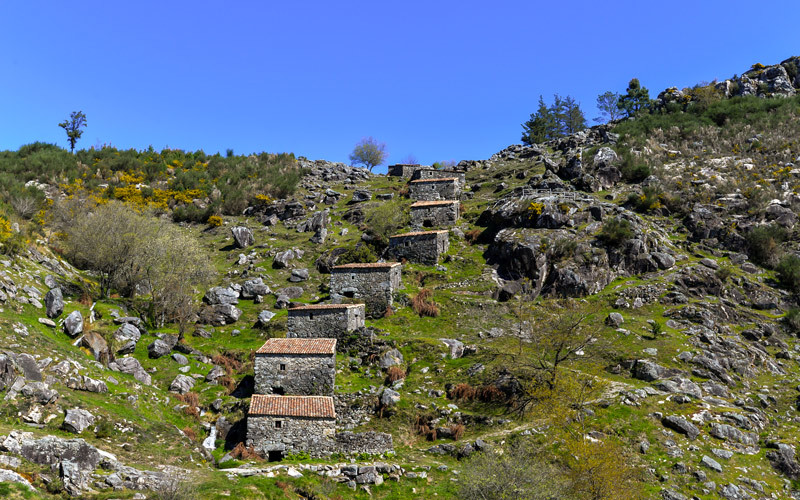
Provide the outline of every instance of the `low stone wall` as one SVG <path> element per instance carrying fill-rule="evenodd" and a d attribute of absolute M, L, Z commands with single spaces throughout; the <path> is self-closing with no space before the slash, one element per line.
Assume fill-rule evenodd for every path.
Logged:
<path fill-rule="evenodd" d="M 393 258 L 398 260 L 405 259 L 411 262 L 415 262 L 430 265 L 435 265 L 442 254 L 447 252 L 449 248 L 449 234 L 447 230 L 439 231 L 419 232 L 397 235 L 390 237 L 389 243 L 388 254 Z"/>
<path fill-rule="evenodd" d="M 309 307 L 293 308 L 288 310 L 288 327 L 287 338 L 332 338 L 341 339 L 351 332 L 363 327 L 366 313 L 364 304 L 351 304 L 338 307 L 334 305 L 327 307 Z"/>
<path fill-rule="evenodd" d="M 460 198 L 461 191 L 458 179 L 454 178 L 441 178 L 439 179 L 428 179 L 412 181 L 409 186 L 409 194 L 412 199 L 423 201 L 448 200 L 456 200 Z"/>
<path fill-rule="evenodd" d="M 452 170 L 441 170 L 430 168 L 421 168 L 416 170 L 412 173 L 411 180 L 449 178 L 457 178 L 460 186 L 463 189 L 466 185 L 465 173 Z"/>
<path fill-rule="evenodd" d="M 460 205 L 458 201 L 437 201 L 427 202 L 423 201 L 412 204 L 410 208 L 412 226 L 417 228 L 430 227 L 443 227 L 455 225 L 459 217 L 459 209 Z"/>
<path fill-rule="evenodd" d="M 335 380 L 335 355 L 301 354 L 259 354 L 255 358 L 255 394 L 310 395 L 333 395 Z"/>
<path fill-rule="evenodd" d="M 356 454 L 360 453 L 381 454 L 393 450 L 393 440 L 391 435 L 387 433 L 370 432 L 361 433 L 343 432 L 335 434 L 335 440 L 336 452 L 346 454 Z"/>

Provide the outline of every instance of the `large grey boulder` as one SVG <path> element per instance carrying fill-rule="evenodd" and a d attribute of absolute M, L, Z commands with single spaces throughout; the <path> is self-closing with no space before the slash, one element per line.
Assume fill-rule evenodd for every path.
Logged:
<path fill-rule="evenodd" d="M 702 392 L 700 387 L 690 380 L 682 377 L 675 377 L 674 379 L 668 380 L 662 380 L 657 383 L 656 387 L 661 390 L 666 392 L 680 394 L 685 394 L 693 397 L 699 400 L 702 396 Z"/>
<path fill-rule="evenodd" d="M 151 377 L 144 369 L 138 360 L 130 357 L 120 358 L 108 364 L 108 366 L 111 370 L 133 375 L 136 380 L 146 385 L 151 385 L 152 381 Z"/>
<path fill-rule="evenodd" d="M 76 337 L 78 335 L 83 332 L 83 318 L 81 312 L 77 310 L 70 313 L 65 319 L 63 324 L 65 333 L 72 337 Z"/>
<path fill-rule="evenodd" d="M 131 323 L 124 323 L 115 331 L 114 336 L 115 341 L 118 343 L 119 347 L 117 352 L 121 354 L 129 354 L 133 352 L 142 335 L 140 329 Z"/>
<path fill-rule="evenodd" d="M 235 242 L 235 245 L 239 248 L 246 248 L 249 246 L 254 244 L 255 240 L 252 232 L 250 229 L 243 226 L 237 226 L 230 229 Z"/>
<path fill-rule="evenodd" d="M 178 374 L 175 378 L 170 385 L 169 390 L 180 394 L 184 394 L 190 392 L 193 387 L 195 382 L 194 378 L 182 374 Z"/>
<path fill-rule="evenodd" d="M 379 363 L 380 368 L 388 368 L 392 366 L 399 365 L 403 363 L 403 356 L 398 349 L 390 349 L 383 354 L 380 358 Z"/>
<path fill-rule="evenodd" d="M 753 446 L 758 444 L 758 437 L 755 433 L 744 432 L 730 425 L 717 423 L 712 423 L 709 432 L 714 437 L 731 442 L 737 442 L 746 445 Z"/>
<path fill-rule="evenodd" d="M 82 433 L 86 428 L 94 424 L 95 418 L 91 413 L 86 410 L 80 409 L 68 409 L 66 413 L 65 419 L 62 425 L 65 430 L 78 434 Z"/>
<path fill-rule="evenodd" d="M 381 396 L 381 402 L 382 406 L 386 407 L 393 406 L 400 401 L 400 394 L 394 390 L 386 388 Z"/>
<path fill-rule="evenodd" d="M 619 328 L 624 322 L 624 318 L 620 313 L 616 312 L 611 312 L 605 320 L 605 324 L 614 328 Z"/>
<path fill-rule="evenodd" d="M 26 478 L 15 472 L 7 469 L 0 468 L 0 483 L 16 483 L 21 484 L 26 487 L 31 491 L 36 491 L 31 484 Z"/>
<path fill-rule="evenodd" d="M 461 341 L 454 339 L 447 339 L 441 338 L 438 340 L 442 341 L 449 349 L 451 359 L 457 359 L 463 356 L 464 352 L 464 345 Z"/>
<path fill-rule="evenodd" d="M 32 355 L 25 353 L 16 354 L 15 363 L 22 373 L 25 379 L 33 381 L 42 381 L 43 379 L 41 371 L 35 359 Z"/>
<path fill-rule="evenodd" d="M 270 293 L 271 291 L 268 285 L 264 284 L 263 280 L 261 277 L 245 281 L 242 285 L 241 298 L 246 299 L 252 299 L 258 296 L 264 296 Z"/>
<path fill-rule="evenodd" d="M 221 304 L 213 306 L 206 306 L 200 311 L 199 318 L 201 324 L 209 324 L 215 326 L 224 326 L 228 324 L 236 322 L 242 314 L 242 311 L 231 304 Z"/>
<path fill-rule="evenodd" d="M 300 282 L 305 281 L 309 279 L 309 273 L 308 269 L 293 269 L 289 278 L 289 282 Z"/>
<path fill-rule="evenodd" d="M 273 259 L 272 267 L 275 269 L 282 269 L 288 267 L 289 263 L 293 260 L 300 258 L 303 255 L 293 249 L 290 249 L 285 251 L 277 253 Z"/>
<path fill-rule="evenodd" d="M 255 326 L 263 328 L 267 326 L 267 325 L 276 314 L 268 310 L 263 310 L 258 314 L 258 318 Z"/>
<path fill-rule="evenodd" d="M 0 390 L 2 390 L 6 387 L 12 384 L 16 377 L 16 372 L 13 360 L 6 354 L 0 353 Z"/>
<path fill-rule="evenodd" d="M 168 355 L 177 344 L 178 340 L 177 336 L 169 335 L 163 335 L 162 337 L 156 340 L 148 346 L 148 354 L 150 358 L 155 359 Z"/>
<path fill-rule="evenodd" d="M 372 194 L 370 191 L 361 189 L 363 190 L 357 190 L 353 193 L 352 202 L 355 203 L 359 203 L 368 201 L 372 198 Z"/>
<path fill-rule="evenodd" d="M 218 379 L 226 375 L 225 370 L 221 366 L 215 365 L 208 373 L 205 378 L 206 382 L 214 382 Z"/>
<path fill-rule="evenodd" d="M 699 429 L 693 424 L 683 417 L 671 415 L 662 418 L 662 425 L 688 437 L 691 440 L 697 439 L 700 433 Z"/>
<path fill-rule="evenodd" d="M 239 293 L 231 288 L 221 287 L 213 287 L 207 291 L 203 298 L 204 302 L 210 305 L 229 304 L 238 304 Z"/>
<path fill-rule="evenodd" d="M 45 296 L 46 315 L 50 318 L 54 318 L 59 316 L 63 312 L 64 304 L 62 293 L 60 288 L 55 288 L 50 290 L 49 290 Z"/>
<path fill-rule="evenodd" d="M 85 376 L 81 376 L 81 389 L 88 392 L 99 393 L 108 393 L 108 388 L 106 383 L 102 381 Z"/>
<path fill-rule="evenodd" d="M 652 361 L 645 359 L 636 360 L 633 370 L 633 377 L 637 379 L 649 382 L 657 380 L 663 376 L 665 372 L 665 369 Z"/>
<path fill-rule="evenodd" d="M 94 331 L 88 331 L 82 338 L 81 345 L 89 349 L 97 361 L 105 362 L 110 359 L 110 351 L 106 340 L 98 333 Z"/>
<path fill-rule="evenodd" d="M 44 405 L 55 402 L 59 395 L 55 390 L 49 388 L 47 384 L 43 382 L 29 382 L 21 388 L 20 392 L 27 398 L 31 399 L 35 402 Z"/>

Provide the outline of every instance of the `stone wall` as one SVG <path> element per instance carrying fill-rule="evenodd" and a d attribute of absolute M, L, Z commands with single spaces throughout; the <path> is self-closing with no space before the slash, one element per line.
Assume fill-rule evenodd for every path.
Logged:
<path fill-rule="evenodd" d="M 305 307 L 288 309 L 288 327 L 287 338 L 332 338 L 341 339 L 356 330 L 365 326 L 365 306 L 361 304 L 349 304 L 337 306 L 333 305 L 326 307 Z"/>
<path fill-rule="evenodd" d="M 412 177 L 417 170 L 426 169 L 430 169 L 430 167 L 417 164 L 397 164 L 388 166 L 388 176 L 396 176 L 408 179 L 412 178 Z"/>
<path fill-rule="evenodd" d="M 445 230 L 440 231 L 418 232 L 392 236 L 389 241 L 389 246 L 388 251 L 389 255 L 398 260 L 403 259 L 414 262 L 430 265 L 435 265 L 442 254 L 447 252 L 449 248 L 449 233 Z"/>
<path fill-rule="evenodd" d="M 270 451 L 288 453 L 307 452 L 311 455 L 317 457 L 330 454 L 335 445 L 335 419 L 298 417 L 249 416 L 247 420 L 247 438 L 246 445 L 254 447 L 255 451 L 266 457 L 270 456 Z M 276 428 L 276 421 L 280 421 L 281 428 Z"/>
<path fill-rule="evenodd" d="M 289 453 L 307 452 L 311 457 L 324 457 L 334 453 L 341 453 L 347 455 L 362 453 L 379 454 L 393 450 L 393 440 L 391 434 L 374 432 L 356 433 L 348 432 L 336 433 L 333 419 L 293 417 L 250 416 L 247 420 L 247 435 L 246 446 L 251 446 L 262 455 L 273 459 L 282 458 Z M 281 421 L 281 427 L 276 429 L 276 421 Z"/>
<path fill-rule="evenodd" d="M 410 180 L 449 178 L 458 178 L 460 187 L 463 189 L 466 185 L 465 173 L 452 170 L 441 170 L 430 168 L 422 168 L 414 171 Z"/>
<path fill-rule="evenodd" d="M 362 267 L 357 267 L 349 265 L 335 267 L 332 269 L 330 286 L 331 296 L 334 301 L 340 301 L 346 298 L 352 298 L 364 301 L 367 315 L 371 317 L 381 317 L 393 302 L 393 294 L 400 287 L 401 267 L 398 263 L 391 267 L 380 266 L 375 264 L 367 264 Z"/>
<path fill-rule="evenodd" d="M 303 396 L 319 395 L 332 396 L 334 391 L 335 377 L 335 355 L 301 354 L 269 354 L 257 353 L 255 359 L 255 394 L 262 394 L 305 395 Z"/>
<path fill-rule="evenodd" d="M 366 453 L 373 454 L 380 454 L 393 450 L 393 442 L 391 434 L 374 432 L 371 431 L 362 433 L 342 432 L 335 434 L 336 451 L 339 453 L 350 454 Z"/>
<path fill-rule="evenodd" d="M 411 199 L 424 201 L 445 200 L 457 200 L 460 196 L 460 187 L 458 179 L 452 178 L 445 178 L 441 179 L 429 179 L 412 181 L 409 186 Z"/>
<path fill-rule="evenodd" d="M 411 218 L 412 226 L 419 228 L 428 227 L 442 227 L 455 225 L 459 216 L 459 201 L 447 202 L 441 202 L 418 202 L 411 205 Z"/>

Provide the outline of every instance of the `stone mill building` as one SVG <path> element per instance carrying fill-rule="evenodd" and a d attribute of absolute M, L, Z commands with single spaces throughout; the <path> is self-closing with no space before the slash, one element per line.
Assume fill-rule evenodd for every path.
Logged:
<path fill-rule="evenodd" d="M 397 262 L 390 262 L 386 263 L 355 263 L 336 266 L 332 269 L 330 285 L 331 298 L 340 302 L 347 298 L 361 300 L 365 302 L 366 315 L 381 317 L 393 302 L 393 295 L 400 286 L 401 278 L 401 264 Z"/>
<path fill-rule="evenodd" d="M 323 450 L 330 450 L 336 431 L 336 415 L 333 398 L 325 396 L 285 396 L 253 394 L 247 420 L 247 446 L 252 446 L 255 451 L 272 460 L 280 460 L 287 453 L 294 453 L 304 451 L 317 455 Z"/>
<path fill-rule="evenodd" d="M 450 177 L 448 178 L 433 178 L 412 180 L 409 185 L 409 194 L 413 199 L 423 201 L 446 200 L 454 200 L 460 197 L 461 192 L 459 178 Z"/>
<path fill-rule="evenodd" d="M 255 392 L 259 394 L 292 395 L 333 395 L 335 380 L 336 348 L 337 340 L 330 338 L 315 338 L 311 339 L 293 338 L 271 338 L 255 353 Z"/>
<path fill-rule="evenodd" d="M 410 206 L 412 226 L 417 228 L 430 227 L 445 227 L 454 225 L 458 222 L 460 203 L 456 200 L 443 200 L 441 201 L 417 201 Z"/>
<path fill-rule="evenodd" d="M 441 255 L 447 252 L 449 248 L 449 232 L 446 230 L 437 230 L 433 231 L 427 231 L 413 232 L 391 236 L 389 240 L 389 245 L 388 252 L 391 257 L 399 260 L 404 259 L 411 262 L 415 262 L 430 265 L 434 265 L 438 262 Z"/>
<path fill-rule="evenodd" d="M 365 304 L 316 304 L 290 308 L 288 312 L 288 328 L 287 337 L 298 338 L 335 338 L 340 339 L 365 326 Z"/>

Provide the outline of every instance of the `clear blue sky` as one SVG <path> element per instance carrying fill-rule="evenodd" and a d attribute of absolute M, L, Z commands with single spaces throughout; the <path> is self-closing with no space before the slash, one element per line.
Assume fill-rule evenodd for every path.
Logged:
<path fill-rule="evenodd" d="M 0 3 L 0 51 L 3 71 L 0 80 L 0 151 L 39 140 L 68 147 L 65 133 L 56 125 L 74 110 L 84 110 L 89 122 L 78 148 L 110 144 L 122 148 L 169 147 L 213 153 L 231 148 L 237 153 L 290 151 L 299 155 L 345 162 L 356 141 L 370 135 L 386 143 L 391 164 L 413 154 L 419 162 L 485 158 L 510 144 L 519 142 L 522 124 L 534 110 L 540 93 L 549 101 L 554 93 L 576 97 L 589 118 L 596 116 L 595 97 L 607 89 L 623 92 L 630 78 L 638 77 L 654 96 L 668 86 L 687 86 L 744 72 L 755 62 L 771 64 L 800 53 L 799 1 L 746 2 L 733 1 L 655 2 L 418 1 L 386 2 L 162 1 L 30 1 Z"/>

